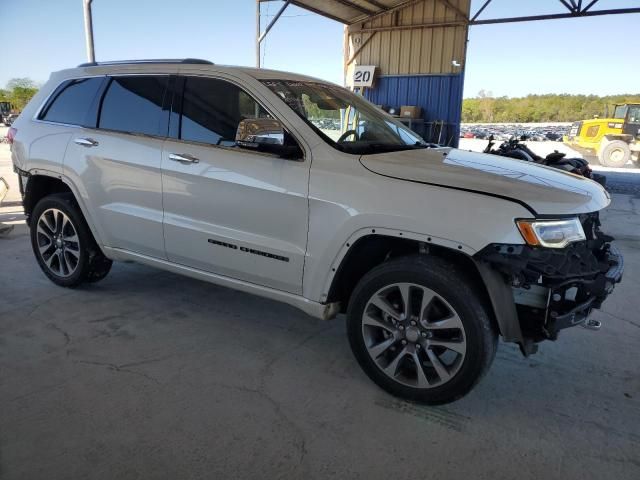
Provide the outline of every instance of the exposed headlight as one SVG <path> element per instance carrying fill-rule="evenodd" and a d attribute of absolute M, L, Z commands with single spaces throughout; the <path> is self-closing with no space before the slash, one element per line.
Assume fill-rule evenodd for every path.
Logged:
<path fill-rule="evenodd" d="M 563 248 L 569 244 L 574 242 L 581 241 L 586 239 L 581 223 L 577 218 L 563 220 L 517 220 L 516 222 L 519 230 L 528 245 L 539 246 L 550 248 Z"/>

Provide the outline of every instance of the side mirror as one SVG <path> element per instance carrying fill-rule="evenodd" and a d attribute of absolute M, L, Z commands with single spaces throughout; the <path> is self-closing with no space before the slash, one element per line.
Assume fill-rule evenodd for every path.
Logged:
<path fill-rule="evenodd" d="M 298 159 L 302 157 L 302 153 L 299 147 L 296 143 L 285 130 L 280 121 L 270 118 L 252 118 L 242 120 L 239 124 L 237 129 L 235 141 L 239 147 L 267 153 L 272 153 L 288 159 Z"/>

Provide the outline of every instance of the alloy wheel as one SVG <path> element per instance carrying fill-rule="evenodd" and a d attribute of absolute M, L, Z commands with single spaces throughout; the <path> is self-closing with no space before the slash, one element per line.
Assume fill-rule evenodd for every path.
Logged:
<path fill-rule="evenodd" d="M 62 210 L 51 208 L 44 211 L 38 219 L 36 227 L 37 245 L 39 254 L 44 263 L 51 272 L 60 277 L 70 277 L 76 270 L 80 260 L 80 243 L 76 229 L 69 217 Z"/>
<path fill-rule="evenodd" d="M 368 354 L 382 372 L 393 380 L 411 387 L 423 389 L 440 386 L 450 381 L 456 374 L 462 365 L 467 349 L 464 326 L 459 316 L 450 304 L 441 296 L 429 288 L 417 284 L 407 283 L 397 283 L 382 288 L 371 297 L 365 307 L 362 320 L 362 333 Z"/>

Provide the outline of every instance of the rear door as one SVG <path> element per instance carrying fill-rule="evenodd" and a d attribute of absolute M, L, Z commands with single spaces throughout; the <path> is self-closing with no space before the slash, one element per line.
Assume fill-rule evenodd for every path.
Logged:
<path fill-rule="evenodd" d="M 69 142 L 64 167 L 66 175 L 71 178 L 81 191 L 105 245 L 111 247 L 165 259 L 162 220 L 162 194 L 160 169 L 162 146 L 167 133 L 168 117 L 169 112 L 163 106 L 169 80 L 169 75 L 125 75 L 110 77 L 94 107 L 97 117 L 95 128 L 82 128 L 76 131 Z"/>
<path fill-rule="evenodd" d="M 97 76 L 66 80 L 56 87 L 38 113 L 35 120 L 32 124 L 30 135 L 32 139 L 28 146 L 29 166 L 33 169 L 42 169 L 50 172 L 63 173 L 65 156 L 70 138 L 74 138 L 81 129 L 89 127 L 95 127 L 96 120 L 95 109 L 91 109 L 102 90 L 106 77 L 102 76 Z"/>
<path fill-rule="evenodd" d="M 301 293 L 303 269 L 308 229 L 308 186 L 310 159 L 288 160 L 275 155 L 246 150 L 236 145 L 235 138 L 239 122 L 248 118 L 268 118 L 273 116 L 252 95 L 232 81 L 220 78 L 189 76 L 182 79 L 184 83 L 174 102 L 176 116 L 172 114 L 171 129 L 172 137 L 165 144 L 162 161 L 164 220 L 164 233 L 168 258 L 173 262 L 289 292 Z"/>

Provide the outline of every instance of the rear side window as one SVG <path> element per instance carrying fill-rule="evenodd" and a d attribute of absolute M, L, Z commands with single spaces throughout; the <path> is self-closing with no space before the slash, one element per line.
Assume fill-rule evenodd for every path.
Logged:
<path fill-rule="evenodd" d="M 227 146 L 235 145 L 236 131 L 241 120 L 251 118 L 270 118 L 269 114 L 248 94 L 236 85 L 222 80 L 200 77 L 187 77 L 185 81 L 180 130 L 180 138 L 184 140 Z"/>
<path fill-rule="evenodd" d="M 112 78 L 102 101 L 98 126 L 99 128 L 131 133 L 166 136 L 166 118 L 162 109 L 164 97 L 168 81 L 168 76 L 128 76 Z"/>
<path fill-rule="evenodd" d="M 60 87 L 49 102 L 39 117 L 41 120 L 74 125 L 85 125 L 87 113 L 105 77 L 97 77 L 95 78 L 78 79 L 67 82 Z"/>

